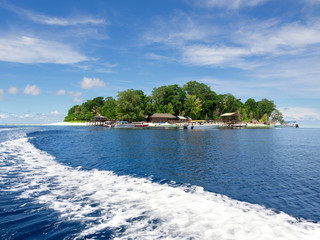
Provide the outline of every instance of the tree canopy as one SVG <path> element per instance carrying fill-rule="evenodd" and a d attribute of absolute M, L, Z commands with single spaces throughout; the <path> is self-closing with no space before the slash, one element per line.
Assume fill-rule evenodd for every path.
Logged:
<path fill-rule="evenodd" d="M 70 108 L 64 121 L 93 120 L 95 116 L 101 114 L 110 120 L 119 120 L 138 121 L 143 120 L 145 115 L 149 116 L 155 113 L 169 113 L 182 116 L 188 116 L 194 119 L 219 119 L 221 114 L 229 112 L 238 112 L 240 116 L 241 120 L 248 121 L 252 120 L 261 121 L 266 121 L 270 119 L 274 121 L 283 121 L 281 111 L 280 113 L 273 101 L 265 98 L 259 101 L 252 98 L 247 99 L 245 103 L 231 94 L 216 94 L 210 87 L 205 84 L 194 81 L 190 81 L 181 87 L 176 84 L 172 85 L 158 87 L 154 88 L 150 96 L 145 95 L 142 90 L 138 90 L 130 89 L 118 92 L 117 98 L 109 97 L 97 97 L 91 100 L 88 100 L 80 105 L 76 105 Z"/>

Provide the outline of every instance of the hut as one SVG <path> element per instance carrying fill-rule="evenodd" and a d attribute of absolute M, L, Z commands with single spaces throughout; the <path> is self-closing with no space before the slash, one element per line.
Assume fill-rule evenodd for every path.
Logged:
<path fill-rule="evenodd" d="M 238 122 L 239 120 L 239 114 L 236 112 L 233 112 L 229 113 L 225 113 L 220 115 L 220 118 L 221 116 L 223 122 L 227 124 L 234 124 Z"/>
<path fill-rule="evenodd" d="M 87 121 L 87 124 L 96 126 L 100 126 L 104 125 L 104 124 L 107 120 L 105 116 L 102 116 L 100 113 L 99 115 L 94 117 L 94 120 L 90 121 Z"/>
<path fill-rule="evenodd" d="M 178 118 L 175 116 L 171 114 L 167 113 L 156 113 L 151 116 L 150 117 L 150 121 L 153 122 L 173 122 L 177 120 Z"/>
<path fill-rule="evenodd" d="M 225 125 L 229 127 L 245 127 L 246 125 L 247 124 L 242 124 L 240 120 L 240 116 L 238 112 L 233 112 L 231 113 L 225 113 L 220 115 L 221 118 Z"/>

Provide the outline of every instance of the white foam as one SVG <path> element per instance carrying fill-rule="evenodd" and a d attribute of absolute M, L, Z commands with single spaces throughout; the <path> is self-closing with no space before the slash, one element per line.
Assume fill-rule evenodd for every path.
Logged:
<path fill-rule="evenodd" d="M 54 157 L 37 149 L 24 138 L 0 144 L 0 175 L 14 172 L 24 181 L 17 181 L 16 185 L 10 188 L 10 191 L 23 190 L 21 197 L 30 198 L 60 213 L 62 220 L 80 222 L 84 227 L 79 234 L 79 237 L 85 237 L 106 229 L 114 230 L 114 239 L 208 239 L 263 239 L 291 239 L 318 240 L 320 236 L 320 223 L 311 223 L 303 220 L 299 221 L 284 213 L 278 214 L 261 206 L 237 201 L 224 196 L 204 191 L 201 187 L 185 188 L 158 184 L 146 179 L 127 176 L 119 176 L 111 172 L 94 170 L 86 171 L 65 166 L 56 162 Z M 7 164 L 7 161 L 14 161 L 15 164 Z M 120 228 L 125 231 L 116 231 Z"/>
<path fill-rule="evenodd" d="M 13 129 L 11 128 L 0 128 L 0 132 L 5 131 L 9 131 Z"/>

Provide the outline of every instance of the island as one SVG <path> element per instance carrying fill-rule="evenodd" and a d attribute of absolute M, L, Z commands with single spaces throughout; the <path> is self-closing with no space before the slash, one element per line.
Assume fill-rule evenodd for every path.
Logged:
<path fill-rule="evenodd" d="M 243 102 L 230 93 L 226 94 L 218 94 L 205 84 L 194 81 L 190 81 L 181 87 L 177 84 L 165 86 L 155 87 L 149 97 L 141 90 L 130 89 L 118 92 L 116 99 L 112 97 L 104 97 L 100 96 L 85 102 L 80 105 L 75 105 L 70 108 L 64 122 L 88 122 L 103 118 L 101 122 L 110 121 L 117 121 L 138 122 L 143 121 L 150 122 L 155 114 L 169 114 L 175 116 L 175 120 L 181 120 L 200 122 L 202 121 L 209 122 L 217 122 L 232 126 L 258 126 L 260 125 L 265 126 L 284 122 L 282 113 L 277 109 L 273 101 L 265 98 L 258 101 L 252 98 L 250 98 Z"/>

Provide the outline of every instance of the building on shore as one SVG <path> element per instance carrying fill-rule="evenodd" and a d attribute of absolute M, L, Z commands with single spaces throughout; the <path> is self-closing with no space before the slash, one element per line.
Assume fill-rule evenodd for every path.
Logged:
<path fill-rule="evenodd" d="M 222 121 L 225 127 L 232 127 L 230 128 L 239 127 L 244 127 L 247 125 L 240 122 L 240 116 L 238 112 L 232 112 L 230 113 L 225 113 L 220 115 Z"/>
<path fill-rule="evenodd" d="M 100 113 L 99 115 L 94 117 L 94 120 L 87 121 L 87 125 L 100 126 L 104 125 L 104 124 L 107 120 L 105 116 L 102 116 Z"/>
<path fill-rule="evenodd" d="M 156 113 L 152 115 L 149 118 L 151 122 L 175 122 L 179 119 L 177 117 L 171 114 L 167 113 Z"/>

